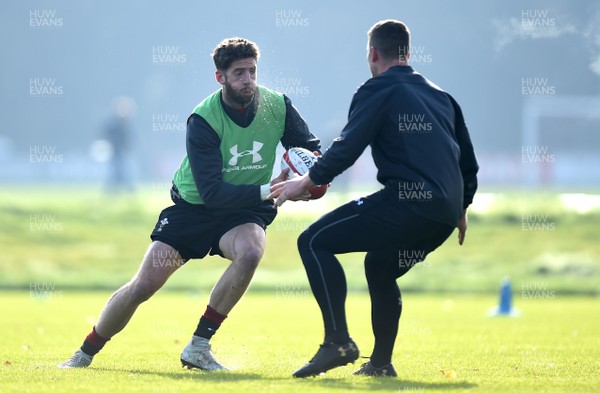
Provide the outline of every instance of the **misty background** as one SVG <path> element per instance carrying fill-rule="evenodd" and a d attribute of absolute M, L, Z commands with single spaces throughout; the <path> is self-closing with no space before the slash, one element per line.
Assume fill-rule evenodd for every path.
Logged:
<path fill-rule="evenodd" d="M 457 1 L 304 1 L 208 2 L 192 1 L 158 2 L 105 0 L 101 1 L 4 2 L 0 7 L 1 70 L 0 182 L 4 184 L 55 184 L 98 185 L 108 177 L 110 150 L 103 141 L 119 100 L 132 101 L 131 143 L 126 164 L 135 182 L 167 185 L 185 153 L 185 121 L 195 106 L 218 87 L 210 52 L 225 37 L 242 36 L 256 42 L 261 50 L 258 74 L 259 83 L 287 94 L 326 148 L 344 126 L 353 93 L 370 75 L 366 60 L 367 30 L 378 20 L 392 18 L 406 22 L 412 32 L 412 67 L 454 96 L 462 107 L 481 166 L 480 187 L 512 186 L 581 189 L 597 188 L 600 181 L 600 3 L 592 0 L 508 1 L 461 0 Z M 345 188 L 374 181 L 371 159 L 365 156 L 337 182 Z"/>

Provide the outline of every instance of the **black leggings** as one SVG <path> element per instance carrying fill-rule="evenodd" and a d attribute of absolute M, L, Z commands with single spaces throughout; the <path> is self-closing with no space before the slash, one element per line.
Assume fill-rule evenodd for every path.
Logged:
<path fill-rule="evenodd" d="M 395 192 L 383 190 L 367 197 L 350 202 L 325 215 L 303 232 L 298 239 L 298 247 L 314 295 L 321 309 L 325 327 L 325 341 L 344 342 L 349 338 L 345 313 L 345 301 L 347 289 L 344 272 L 335 255 L 352 252 L 367 252 L 365 259 L 365 270 L 372 306 L 372 321 L 375 338 L 375 346 L 371 361 L 380 365 L 390 362 L 402 307 L 400 293 L 396 280 L 445 241 L 455 228 L 418 215 L 397 199 Z"/>

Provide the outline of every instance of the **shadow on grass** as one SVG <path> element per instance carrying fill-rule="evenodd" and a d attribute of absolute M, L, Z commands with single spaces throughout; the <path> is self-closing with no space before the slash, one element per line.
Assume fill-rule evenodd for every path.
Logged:
<path fill-rule="evenodd" d="M 372 378 L 360 376 L 351 376 L 351 378 L 343 379 L 317 377 L 309 379 L 297 380 L 302 383 L 319 385 L 321 387 L 327 387 L 333 389 L 346 389 L 350 390 L 358 387 L 374 391 L 381 390 L 387 390 L 392 389 L 400 391 L 444 390 L 457 390 L 470 389 L 479 386 L 465 381 L 459 382 L 446 381 L 434 382 L 411 381 L 400 378 Z"/>
<path fill-rule="evenodd" d="M 210 372 L 198 370 L 188 370 L 183 368 L 177 371 L 159 371 L 144 369 L 130 369 L 103 367 L 101 368 L 94 368 L 94 372 L 102 372 L 132 374 L 155 376 L 169 378 L 176 380 L 201 379 L 210 382 L 238 382 L 246 380 L 252 380 L 271 379 L 263 375 L 254 373 L 230 372 L 221 372 L 223 371 Z"/>
<path fill-rule="evenodd" d="M 319 377 L 300 379 L 290 376 L 270 376 L 262 374 L 236 371 L 228 372 L 209 372 L 197 370 L 165 371 L 155 371 L 143 369 L 99 368 L 94 368 L 98 372 L 108 372 L 112 373 L 119 372 L 127 374 L 152 375 L 181 381 L 195 379 L 207 382 L 229 383 L 236 383 L 246 381 L 258 381 L 283 382 L 313 386 L 317 389 L 325 387 L 335 389 L 353 390 L 358 387 L 374 391 L 392 389 L 401 391 L 442 390 L 470 389 L 479 386 L 465 381 L 449 381 L 431 382 L 413 381 L 400 378 L 373 378 L 350 375 L 346 378 L 342 377 L 338 378 Z"/>

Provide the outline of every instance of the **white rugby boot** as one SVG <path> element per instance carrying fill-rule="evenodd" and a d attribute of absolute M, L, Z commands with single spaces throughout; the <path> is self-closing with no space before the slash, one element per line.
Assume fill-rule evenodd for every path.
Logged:
<path fill-rule="evenodd" d="M 85 353 L 79 348 L 68 360 L 56 366 L 61 369 L 74 368 L 85 368 L 89 366 L 92 362 L 93 356 L 89 355 Z"/>
<path fill-rule="evenodd" d="M 184 349 L 181 355 L 181 360 L 182 366 L 191 369 L 195 368 L 207 371 L 212 371 L 223 370 L 227 371 L 230 370 L 217 362 L 212 355 L 211 350 L 211 346 L 208 340 L 205 338 L 193 335 L 190 341 Z"/>

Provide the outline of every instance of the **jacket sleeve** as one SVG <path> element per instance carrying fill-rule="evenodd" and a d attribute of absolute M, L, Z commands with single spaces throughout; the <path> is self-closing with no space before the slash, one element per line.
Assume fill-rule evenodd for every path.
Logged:
<path fill-rule="evenodd" d="M 479 167 L 471 140 L 464 118 L 461 108 L 454 98 L 450 97 L 452 103 L 455 111 L 455 133 L 457 142 L 459 146 L 461 155 L 459 163 L 464 185 L 463 198 L 463 208 L 467 208 L 472 202 L 478 186 L 477 174 Z"/>
<path fill-rule="evenodd" d="M 292 147 L 302 147 L 314 152 L 315 151 L 321 153 L 321 146 L 319 138 L 318 138 L 310 132 L 308 125 L 298 112 L 288 97 L 284 95 L 284 99 L 286 107 L 285 129 L 281 141 L 282 145 L 286 150 Z"/>
<path fill-rule="evenodd" d="M 387 93 L 380 91 L 374 92 L 370 91 L 366 83 L 354 95 L 350 108 L 348 122 L 342 131 L 340 136 L 336 138 L 324 154 L 310 170 L 309 175 L 312 181 L 319 185 L 329 183 L 336 177 L 352 165 L 359 157 L 376 136 L 381 127 L 383 120 L 383 114 L 381 110 L 385 105 L 385 100 Z"/>
<path fill-rule="evenodd" d="M 186 144 L 187 154 L 194 180 L 199 193 L 208 208 L 237 208 L 254 206 L 261 203 L 260 190 L 260 185 L 237 185 L 224 182 L 222 176 L 222 158 L 220 150 L 220 138 L 208 123 L 200 115 L 193 114 L 188 118 L 187 125 Z"/>

